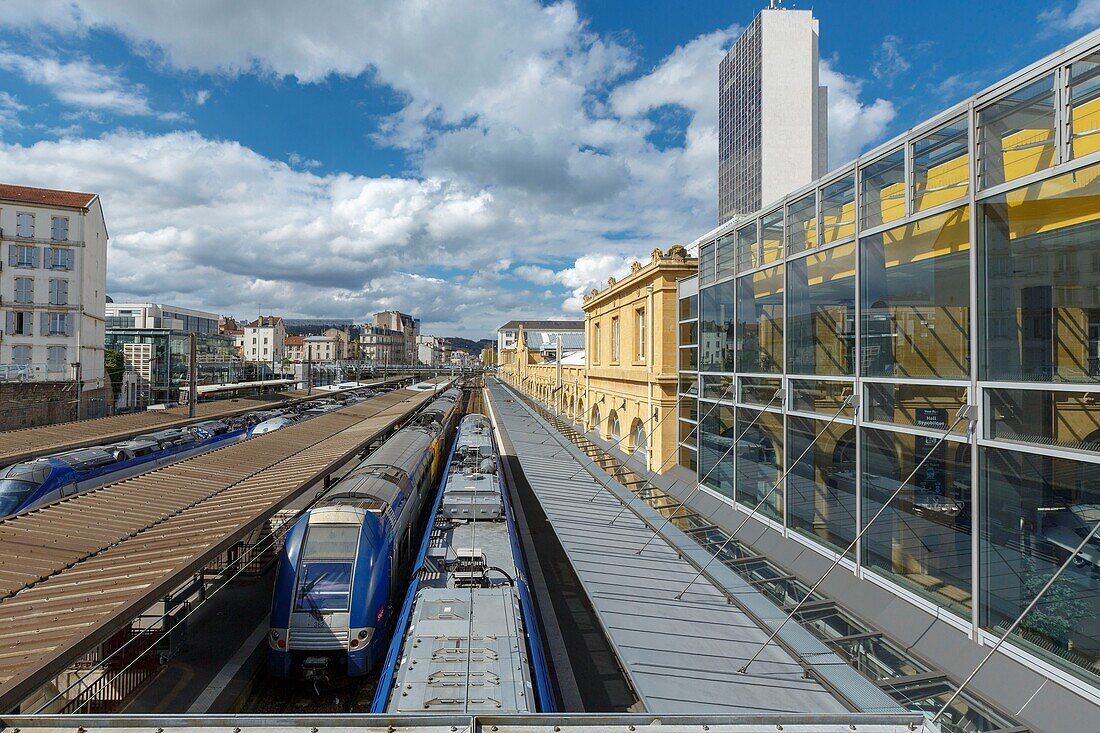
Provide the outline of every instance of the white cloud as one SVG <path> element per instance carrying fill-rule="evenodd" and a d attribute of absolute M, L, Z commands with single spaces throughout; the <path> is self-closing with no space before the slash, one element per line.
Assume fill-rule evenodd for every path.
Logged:
<path fill-rule="evenodd" d="M 863 80 L 846 75 L 833 69 L 831 61 L 821 60 L 819 71 L 820 83 L 828 86 L 828 127 L 830 168 L 834 168 L 849 161 L 871 144 L 881 139 L 896 115 L 896 109 L 892 102 L 878 97 L 870 105 L 860 101 Z"/>
<path fill-rule="evenodd" d="M 0 49 L 0 68 L 15 72 L 31 83 L 45 86 L 61 102 L 78 110 L 88 112 L 106 112 L 129 116 L 156 116 L 166 119 L 177 119 L 178 115 L 171 113 L 157 113 L 151 108 L 142 86 L 128 84 L 109 68 L 85 59 L 63 61 L 48 57 L 32 57 Z"/>
<path fill-rule="evenodd" d="M 1100 25 L 1100 0 L 1078 0 L 1077 4 L 1069 12 L 1061 5 L 1042 12 L 1037 18 L 1051 30 L 1076 31 L 1093 29 Z"/>
<path fill-rule="evenodd" d="M 209 89 L 198 89 L 193 96 L 193 100 L 197 106 L 204 106 L 210 98 L 212 93 Z"/>
<path fill-rule="evenodd" d="M 19 113 L 24 111 L 28 108 L 18 101 L 16 97 L 6 92 L 0 91 L 0 133 L 6 130 L 11 130 L 20 128 Z"/>
<path fill-rule="evenodd" d="M 900 37 L 891 34 L 884 37 L 880 47 L 876 52 L 870 68 L 873 76 L 888 83 L 892 83 L 895 78 L 908 71 L 911 67 L 911 63 L 901 53 L 902 41 Z"/>

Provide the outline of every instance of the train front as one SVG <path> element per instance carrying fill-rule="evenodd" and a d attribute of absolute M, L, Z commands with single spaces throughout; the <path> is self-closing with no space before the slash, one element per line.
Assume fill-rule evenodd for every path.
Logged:
<path fill-rule="evenodd" d="M 294 525 L 287 534 L 277 571 L 269 635 L 269 668 L 275 676 L 300 678 L 319 686 L 342 674 L 352 677 L 365 675 L 385 653 L 385 635 L 376 630 L 383 622 L 389 600 L 390 531 L 381 515 L 357 507 L 335 506 L 312 509 Z"/>

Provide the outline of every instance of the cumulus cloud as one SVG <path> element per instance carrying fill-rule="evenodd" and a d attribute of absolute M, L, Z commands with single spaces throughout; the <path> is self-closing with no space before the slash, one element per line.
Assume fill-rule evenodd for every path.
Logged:
<path fill-rule="evenodd" d="M 151 108 L 142 86 L 128 84 L 109 68 L 85 59 L 63 61 L 48 57 L 32 57 L 6 50 L 0 50 L 0 68 L 18 73 L 28 82 L 45 86 L 61 102 L 82 111 L 106 112 L 128 116 L 157 116 L 167 119 L 177 119 L 178 115 L 171 113 L 157 113 Z"/>
<path fill-rule="evenodd" d="M 201 106 L 205 105 L 210 98 L 212 93 L 209 89 L 199 89 L 194 94 L 192 98 L 196 105 Z"/>
<path fill-rule="evenodd" d="M 1100 0 L 1079 0 L 1068 12 L 1065 5 L 1060 5 L 1044 11 L 1038 16 L 1039 21 L 1045 25 L 1049 30 L 1062 31 L 1071 31 L 1090 30 L 1100 25 Z"/>
<path fill-rule="evenodd" d="M 870 144 L 880 140 L 897 114 L 893 102 L 877 97 L 870 105 L 860 100 L 863 83 L 860 79 L 846 75 L 834 69 L 831 60 L 821 60 L 819 71 L 820 82 L 828 87 L 828 126 L 830 167 L 835 167 L 851 160 Z"/>
<path fill-rule="evenodd" d="M 26 106 L 19 102 L 16 97 L 6 92 L 0 91 L 0 134 L 5 130 L 11 130 L 18 129 L 21 125 L 19 118 L 19 113 L 27 110 Z"/>
<path fill-rule="evenodd" d="M 879 48 L 876 52 L 870 68 L 873 76 L 877 79 L 892 83 L 895 78 L 905 73 L 911 68 L 911 63 L 902 55 L 902 39 L 894 34 L 885 36 Z"/>

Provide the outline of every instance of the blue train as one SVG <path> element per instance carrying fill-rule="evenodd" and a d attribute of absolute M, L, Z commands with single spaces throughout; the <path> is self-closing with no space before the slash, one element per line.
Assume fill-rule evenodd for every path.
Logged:
<path fill-rule="evenodd" d="M 353 677 L 366 675 L 385 655 L 393 622 L 395 603 L 399 605 L 419 543 L 423 507 L 446 460 L 446 449 L 459 413 L 460 389 L 450 389 L 442 393 L 378 449 L 327 490 L 288 530 L 277 568 L 270 620 L 268 668 L 275 677 L 300 678 L 320 686 L 338 674 Z"/>

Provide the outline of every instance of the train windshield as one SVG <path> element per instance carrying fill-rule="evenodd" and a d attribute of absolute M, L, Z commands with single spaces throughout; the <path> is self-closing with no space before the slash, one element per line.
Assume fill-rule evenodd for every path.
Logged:
<path fill-rule="evenodd" d="M 343 611 L 348 609 L 348 605 L 352 568 L 351 561 L 313 561 L 305 563 L 298 577 L 298 588 L 296 594 L 296 611 L 310 612 Z"/>
<path fill-rule="evenodd" d="M 0 480 L 0 517 L 10 515 L 18 510 L 37 488 L 40 484 L 30 481 L 4 478 Z"/>

